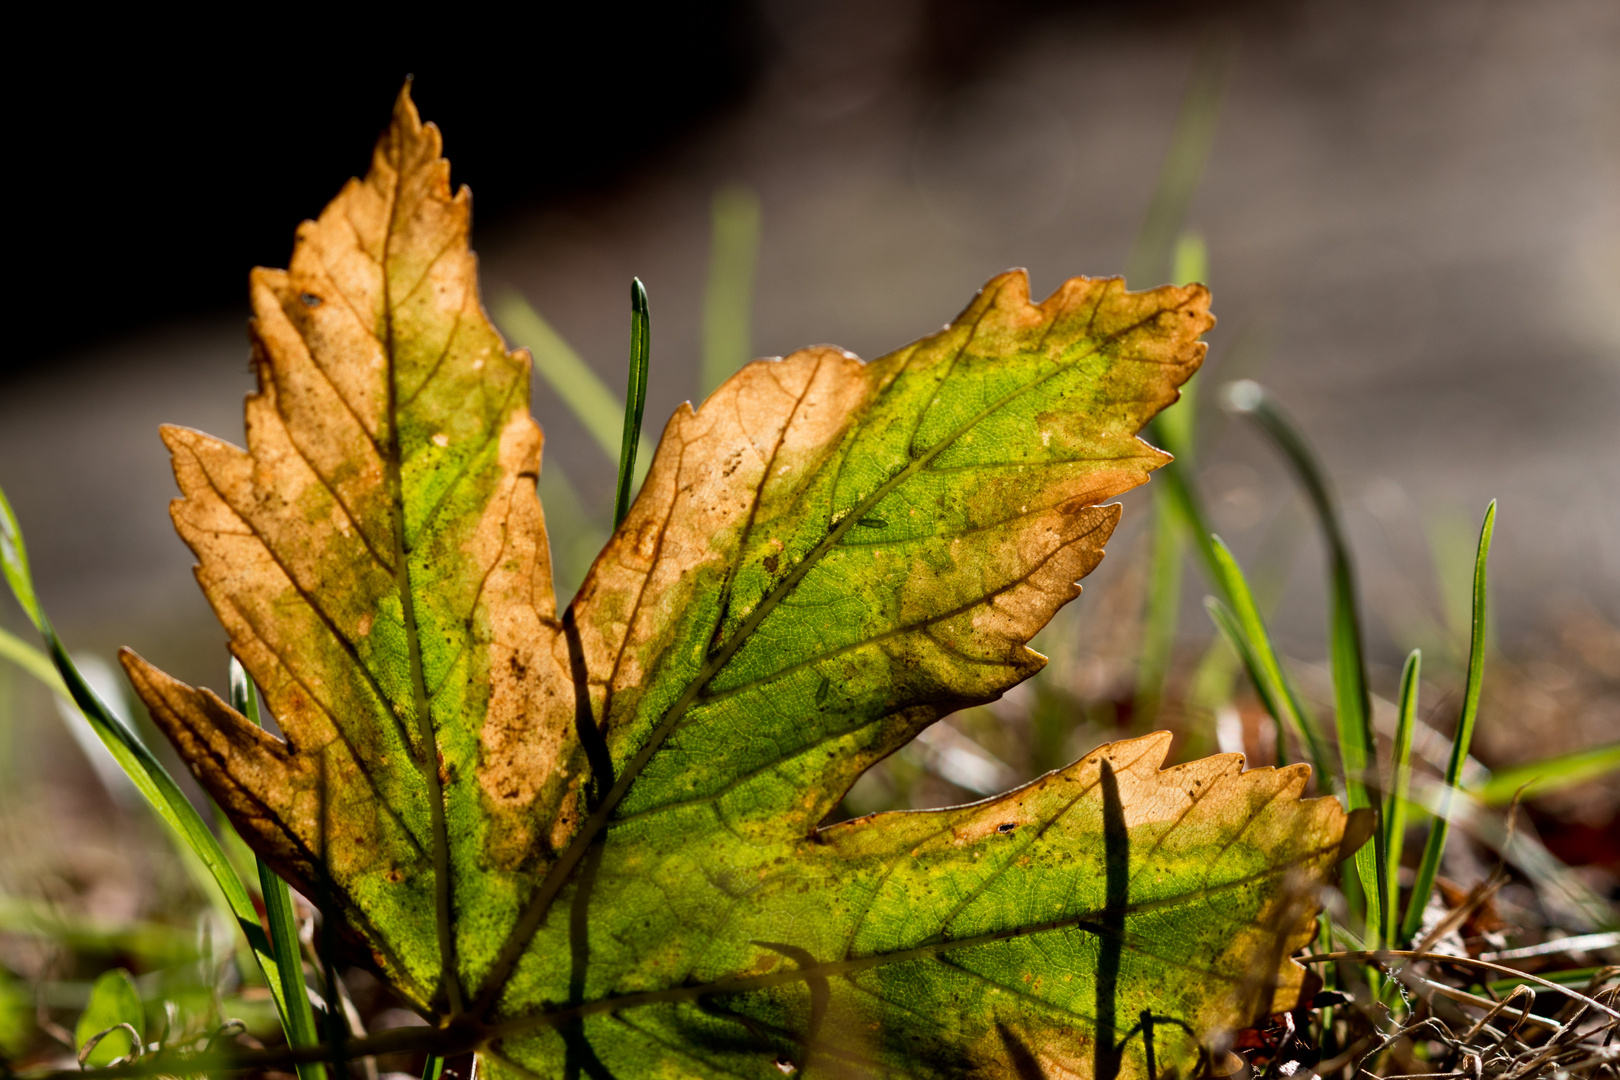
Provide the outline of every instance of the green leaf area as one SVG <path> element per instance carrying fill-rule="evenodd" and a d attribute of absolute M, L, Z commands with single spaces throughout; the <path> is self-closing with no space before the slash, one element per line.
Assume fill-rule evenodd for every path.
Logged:
<path fill-rule="evenodd" d="M 139 993 L 127 969 L 117 968 L 102 973 L 93 985 L 89 1000 L 75 1027 L 74 1040 L 79 1047 L 85 1065 L 92 1067 L 105 1066 L 142 1049 L 145 1029 L 143 1004 Z"/>
<path fill-rule="evenodd" d="M 539 1031 L 519 1021 L 489 1048 L 494 1075 L 550 1075 L 574 1053 L 618 1076 L 768 1076 L 792 1066 L 819 1075 L 1017 1075 L 1020 1062 L 1038 1065 L 1042 1075 L 1132 1076 L 1201 1066 L 1203 1038 L 1298 1002 L 1304 972 L 1286 958 L 1310 938 L 1315 884 L 1339 859 L 1345 817 L 1332 800 L 1299 801 L 1307 769 L 1242 771 L 1241 757 L 1227 755 L 1159 771 L 1171 737 L 1162 733 L 1108 746 L 1007 796 L 964 808 L 873 816 L 768 843 L 746 842 L 693 814 L 652 829 L 612 829 L 585 908 L 587 933 L 571 938 L 567 925 L 542 934 L 531 985 L 557 985 L 584 966 L 570 1014 L 580 1020 Z M 573 911 L 584 888 L 574 884 L 562 899 Z"/>
<path fill-rule="evenodd" d="M 996 277 L 946 329 L 870 364 L 827 347 L 751 364 L 668 423 L 642 490 L 571 605 L 557 613 L 538 498 L 540 435 L 528 414 L 528 356 L 507 353 L 479 305 L 465 192 L 452 195 L 438 137 L 403 94 L 369 172 L 301 231 L 289 270 L 254 274 L 256 368 L 245 451 L 193 432 L 167 431 L 184 497 L 173 516 L 200 561 L 198 578 L 287 739 L 267 735 L 220 701 L 126 654 L 126 668 L 157 721 L 259 854 L 326 910 L 402 999 L 480 1048 L 489 1075 L 779 1076 L 786 1072 L 1125 1076 L 1199 1067 L 1201 1038 L 1297 1003 L 1303 972 L 1286 957 L 1310 934 L 1316 894 L 1347 840 L 1337 803 L 1300 801 L 1304 769 L 1242 771 L 1232 756 L 1161 771 L 1165 737 L 1116 744 L 1004 797 L 966 808 L 821 825 L 861 772 L 951 710 L 995 698 L 1045 663 L 1026 644 L 1098 562 L 1120 509 L 1102 505 L 1168 459 L 1136 436 L 1201 362 L 1209 294 L 1200 286 L 1128 293 L 1118 279 L 1073 279 L 1036 305 L 1021 271 Z"/>

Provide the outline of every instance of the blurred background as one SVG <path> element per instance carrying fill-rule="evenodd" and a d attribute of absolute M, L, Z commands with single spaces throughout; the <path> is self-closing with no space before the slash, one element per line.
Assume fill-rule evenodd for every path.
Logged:
<path fill-rule="evenodd" d="M 1299 419 L 1334 479 L 1359 568 L 1374 692 L 1392 697 L 1406 650 L 1425 648 L 1425 719 L 1443 734 L 1456 722 L 1474 540 L 1487 501 L 1501 501 L 1492 560 L 1493 650 L 1474 755 L 1488 768 L 1620 739 L 1620 7 L 1609 0 L 1316 0 L 1139 4 L 1031 0 L 737 0 L 733 3 L 548 7 L 377 27 L 327 16 L 218 30 L 207 50 L 157 16 L 87 30 L 37 14 L 19 25 L 13 48 L 36 59 L 5 71 L 11 157 L 24 180 L 11 234 L 17 301 L 0 367 L 0 480 L 27 534 L 41 596 L 71 648 L 106 659 L 125 643 L 179 677 L 223 689 L 227 652 L 166 513 L 174 487 L 156 425 L 171 421 L 240 441 L 248 267 L 285 264 L 295 227 L 361 171 L 402 79 L 444 133 L 456 180 L 473 187 L 485 301 L 511 342 L 536 350 L 535 411 L 548 436 L 542 492 L 558 553 L 559 594 L 571 595 L 610 519 L 615 460 L 594 436 L 575 361 L 622 394 L 632 274 L 650 291 L 653 342 L 648 431 L 746 359 L 831 342 L 870 359 L 939 327 L 995 272 L 1023 265 L 1040 297 L 1070 276 L 1126 273 L 1142 289 L 1190 269 L 1212 286 L 1218 319 L 1196 404 L 1195 477 L 1218 528 L 1250 571 L 1306 691 L 1328 698 L 1322 547 L 1295 483 L 1267 444 L 1217 407 L 1222 382 L 1258 379 Z M 1185 752 L 1243 748 L 1267 757 L 1264 726 L 1203 610 L 1202 573 L 1189 557 L 1160 696 L 1139 692 L 1154 500 L 1134 491 L 1107 559 L 1040 642 L 1054 663 L 1033 687 L 960 717 L 861 782 L 849 809 L 937 804 L 1000 789 L 1150 720 L 1183 732 Z M 46 694 L 0 663 L 1 892 L 103 922 L 167 916 L 163 894 L 186 878 L 145 849 L 162 846 L 123 790 L 74 743 Z M 1599 779 L 1532 804 L 1548 846 L 1604 893 L 1620 871 L 1615 781 Z M 4 937 L 12 971 L 37 970 L 45 954 Z M 21 634 L 21 612 L 4 600 L 0 625 Z"/>

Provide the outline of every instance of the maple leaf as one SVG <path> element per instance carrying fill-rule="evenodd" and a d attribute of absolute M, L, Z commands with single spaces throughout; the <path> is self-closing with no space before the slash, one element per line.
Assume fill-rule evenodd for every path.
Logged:
<path fill-rule="evenodd" d="M 869 364 L 829 347 L 747 365 L 697 410 L 684 405 L 669 422 L 640 495 L 568 608 L 558 616 L 538 497 L 541 436 L 528 411 L 529 357 L 507 351 L 479 305 L 467 191 L 452 194 L 439 136 L 402 93 L 367 174 L 300 230 L 289 269 L 252 273 L 257 392 L 248 399 L 246 451 L 188 429 L 164 428 L 182 492 L 172 517 L 199 560 L 198 579 L 285 735 L 285 742 L 126 651 L 125 668 L 155 719 L 257 851 L 337 919 L 401 998 L 479 1046 L 491 1075 L 760 1075 L 788 1072 L 1118 1076 L 1197 1068 L 1205 1035 L 1297 1005 L 1305 972 L 1289 958 L 1312 934 L 1315 890 L 1367 830 L 1331 800 L 1301 800 L 1306 768 L 1248 770 L 1231 754 L 1162 770 L 1168 734 L 1113 744 L 1011 793 L 967 807 L 820 825 L 860 773 L 951 710 L 993 699 L 1045 663 L 1026 643 L 1097 565 L 1120 508 L 1102 504 L 1169 459 L 1136 435 L 1201 363 L 1209 294 L 1200 285 L 1129 294 L 1120 280 L 1075 278 L 1035 305 L 1022 271 L 997 276 L 946 329 Z"/>

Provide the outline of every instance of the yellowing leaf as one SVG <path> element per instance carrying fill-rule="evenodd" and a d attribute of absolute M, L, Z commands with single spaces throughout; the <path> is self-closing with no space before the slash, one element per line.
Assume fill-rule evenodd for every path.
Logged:
<path fill-rule="evenodd" d="M 198 578 L 285 734 L 286 745 L 253 727 L 210 692 L 186 688 L 132 658 L 125 659 L 136 687 L 255 847 L 315 898 L 328 894 L 348 912 L 382 968 L 417 1005 L 457 1000 L 439 972 L 453 949 L 476 972 L 555 841 L 567 840 L 582 779 L 570 678 L 551 591 L 551 572 L 535 485 L 542 438 L 528 412 L 528 357 L 508 354 L 478 303 L 467 191 L 452 195 L 438 136 L 403 95 L 365 181 L 352 181 L 317 221 L 303 224 L 289 270 L 256 270 L 252 277 L 254 359 L 261 387 L 247 402 L 247 452 L 191 430 L 165 428 L 183 495 L 172 507 L 177 529 L 199 556 Z M 453 909 L 458 933 L 442 948 Z"/>
<path fill-rule="evenodd" d="M 751 364 L 668 424 L 641 494 L 562 618 L 555 613 L 536 480 L 541 438 L 527 411 L 528 357 L 507 352 L 478 305 L 465 192 L 452 196 L 438 138 L 403 93 L 368 174 L 301 230 L 289 270 L 253 274 L 258 392 L 248 400 L 248 450 L 166 428 L 183 494 L 173 516 L 200 559 L 199 579 L 288 739 L 269 737 L 219 701 L 125 654 L 126 667 L 153 715 L 256 848 L 342 923 L 397 992 L 505 1075 L 780 1075 L 786 1069 L 939 1075 L 1130 1075 L 1198 1067 L 1201 1037 L 1298 1003 L 1302 972 L 1288 957 L 1310 935 L 1316 888 L 1363 832 L 1331 801 L 1300 801 L 1305 769 L 1244 771 L 1232 755 L 1161 771 L 1167 735 L 1114 744 L 1004 797 L 958 809 L 819 825 L 862 771 L 952 709 L 993 699 L 1045 663 L 1026 643 L 1097 565 L 1120 508 L 1102 505 L 1168 459 L 1136 436 L 1201 362 L 1209 294 L 1200 286 L 1128 294 L 1119 280 L 1075 278 L 1035 305 L 1021 271 L 999 276 L 943 331 L 869 364 L 830 347 Z"/>

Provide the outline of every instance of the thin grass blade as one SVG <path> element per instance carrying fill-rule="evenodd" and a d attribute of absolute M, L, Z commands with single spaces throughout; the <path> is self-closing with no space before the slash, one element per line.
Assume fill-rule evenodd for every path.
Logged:
<path fill-rule="evenodd" d="M 712 205 L 712 246 L 703 312 L 702 393 L 705 397 L 751 358 L 752 312 L 754 286 L 761 232 L 761 209 L 758 197 L 748 188 L 730 185 L 716 192 Z"/>
<path fill-rule="evenodd" d="M 621 449 L 624 408 L 596 373 L 544 318 L 521 296 L 511 292 L 496 301 L 494 315 L 508 338 L 530 349 L 535 369 L 586 429 L 605 454 L 616 460 Z"/>
<path fill-rule="evenodd" d="M 1526 797 L 1539 797 L 1601 777 L 1620 769 L 1620 741 L 1496 770 L 1484 784 L 1467 789 L 1471 795 L 1486 805 L 1496 807 L 1507 806 L 1522 789 Z"/>
<path fill-rule="evenodd" d="M 1181 610 L 1183 568 L 1189 524 L 1176 497 L 1161 487 L 1153 488 L 1154 515 L 1147 598 L 1131 723 L 1138 730 L 1150 730 L 1155 723 L 1171 665 Z M 1196 409 L 1195 376 L 1180 389 L 1180 399 L 1156 417 L 1157 433 L 1183 470 L 1190 469 L 1193 460 Z M 1207 251 L 1200 236 L 1184 233 L 1177 244 L 1172 276 L 1178 285 L 1208 281 Z"/>
<path fill-rule="evenodd" d="M 47 653 L 0 627 L 0 657 L 13 663 L 61 697 L 71 701 L 71 696 Z"/>
<path fill-rule="evenodd" d="M 1186 527 L 1175 498 L 1157 490 L 1154 494 L 1153 536 L 1148 575 L 1148 588 L 1132 713 L 1132 726 L 1140 731 L 1151 730 L 1156 720 L 1172 660 L 1180 613 Z"/>
<path fill-rule="evenodd" d="M 1471 838 L 1523 872 L 1558 925 L 1575 932 L 1608 931 L 1620 928 L 1620 913 L 1610 901 L 1589 885 L 1578 873 L 1551 853 L 1531 830 L 1515 828 L 1508 815 L 1484 806 L 1467 792 L 1415 775 L 1409 798 L 1412 805 L 1442 818 L 1453 828 L 1465 831 Z"/>
<path fill-rule="evenodd" d="M 1167 273 L 1180 284 L 1208 280 L 1207 251 L 1199 237 L 1182 233 L 1189 207 L 1201 181 L 1221 109 L 1226 80 L 1236 48 L 1236 38 L 1225 34 L 1210 34 L 1200 45 L 1150 203 L 1126 264 L 1126 279 L 1138 288 L 1165 280 Z M 1210 530 L 1181 478 L 1191 464 L 1195 409 L 1191 382 L 1182 388 L 1182 399 L 1154 420 L 1145 434 L 1148 440 L 1167 449 L 1178 461 L 1161 469 L 1161 478 L 1176 472 L 1174 485 L 1167 480 L 1154 488 L 1154 538 L 1150 556 L 1149 585 L 1132 721 L 1140 730 L 1153 726 L 1169 670 L 1180 613 L 1185 530 L 1190 530 L 1207 562 L 1204 540 Z"/>
<path fill-rule="evenodd" d="M 296 1049 L 316 1045 L 320 1039 L 303 976 L 301 947 L 296 916 L 288 885 L 259 858 L 255 857 L 271 945 L 279 971 L 282 993 L 287 1006 L 281 1013 L 283 1028 L 290 1046 Z M 251 677 L 233 656 L 229 666 L 229 693 L 231 706 L 258 726 L 263 727 L 258 705 L 258 695 Z M 320 1063 L 308 1063 L 297 1066 L 299 1080 L 328 1080 L 325 1066 Z"/>
<path fill-rule="evenodd" d="M 1347 801 L 1350 810 L 1366 807 L 1380 811 L 1375 737 L 1365 669 L 1364 649 L 1353 564 L 1330 483 L 1315 454 L 1293 420 L 1258 384 L 1245 380 L 1227 386 L 1226 407 L 1252 420 L 1287 460 L 1302 485 L 1317 516 L 1329 556 L 1330 619 L 1329 642 L 1333 673 L 1337 733 Z M 1382 923 L 1380 908 L 1386 892 L 1383 832 L 1376 828 L 1373 846 L 1360 848 L 1354 857 L 1365 900 L 1369 937 Z"/>
<path fill-rule="evenodd" d="M 1205 37 L 1199 47 L 1166 154 L 1147 211 L 1126 264 L 1126 277 L 1135 289 L 1162 283 L 1172 268 L 1173 245 L 1183 229 L 1189 208 L 1201 180 L 1221 111 L 1225 84 L 1237 51 L 1237 36 L 1217 31 Z"/>
<path fill-rule="evenodd" d="M 1176 511 L 1188 524 L 1198 554 L 1210 581 L 1221 587 L 1217 562 L 1211 538 L 1213 534 L 1209 517 L 1197 492 L 1187 481 L 1183 472 L 1172 462 L 1157 471 L 1151 483 L 1159 486 L 1165 497 L 1175 505 Z"/>
<path fill-rule="evenodd" d="M 616 491 L 614 525 L 615 530 L 628 513 L 634 489 L 635 470 L 645 404 L 650 350 L 650 322 L 647 293 L 639 278 L 633 278 L 631 285 L 632 316 L 629 367 Z"/>
<path fill-rule="evenodd" d="M 1154 418 L 1157 432 L 1165 441 L 1163 446 L 1186 466 L 1190 466 L 1195 455 L 1198 414 L 1200 376 L 1196 374 L 1180 387 L 1180 398 Z M 1194 283 L 1210 284 L 1210 274 L 1207 247 L 1201 235 L 1195 232 L 1185 232 L 1177 239 L 1172 266 L 1171 278 L 1174 283 L 1183 286 Z"/>
<path fill-rule="evenodd" d="M 1280 721 L 1308 753 L 1323 790 L 1334 774 L 1332 757 L 1279 659 L 1248 581 L 1233 554 L 1220 538 L 1212 535 L 1210 541 L 1215 567 L 1215 578 L 1228 600 L 1235 630 L 1254 659 L 1250 672 L 1262 700 L 1275 718 Z"/>
<path fill-rule="evenodd" d="M 1297 554 L 1298 530 L 1293 528 L 1293 515 L 1279 515 L 1265 532 L 1254 557 L 1255 579 L 1251 584 L 1252 593 L 1262 624 L 1272 616 L 1281 600 L 1287 578 Z M 1210 714 L 1232 700 L 1241 666 L 1238 656 L 1218 637 L 1209 642 L 1191 679 L 1186 699 L 1188 704 Z M 1212 583 L 1225 596 L 1224 585 Z M 1199 756 L 1189 746 L 1188 757 Z"/>
<path fill-rule="evenodd" d="M 1276 726 L 1277 762 L 1279 766 L 1286 763 L 1286 737 L 1284 724 L 1280 718 L 1284 713 L 1284 707 L 1275 702 L 1268 693 L 1269 687 L 1258 659 L 1236 616 L 1229 607 L 1213 596 L 1207 596 L 1205 600 L 1206 609 L 1221 635 L 1242 663 Z"/>
<path fill-rule="evenodd" d="M 1182 232 L 1190 204 L 1200 182 L 1220 112 L 1226 79 L 1237 46 L 1234 36 L 1213 33 L 1201 43 L 1153 195 L 1126 265 L 1126 279 L 1137 287 L 1162 280 L 1168 272 L 1181 284 L 1208 279 L 1207 252 L 1200 237 Z M 1214 577 L 1208 518 L 1185 476 L 1191 464 L 1195 414 L 1193 383 L 1182 387 L 1182 399 L 1155 419 L 1144 434 L 1149 441 L 1165 448 L 1178 460 L 1159 470 L 1154 490 L 1155 532 L 1149 574 L 1149 591 L 1133 711 L 1140 727 L 1152 726 L 1170 662 L 1180 607 L 1184 530 L 1190 532 L 1206 570 Z"/>
<path fill-rule="evenodd" d="M 1402 674 L 1396 729 L 1391 752 L 1391 789 L 1385 797 L 1383 821 L 1386 867 L 1382 938 L 1386 942 L 1395 944 L 1399 930 L 1399 872 L 1402 859 L 1411 773 L 1410 764 L 1413 737 L 1416 721 L 1421 670 L 1421 650 L 1413 650 L 1406 660 Z"/>
<path fill-rule="evenodd" d="M 247 940 L 271 990 L 279 1012 L 285 1017 L 287 1006 L 281 986 L 278 963 L 247 891 L 212 832 L 156 757 L 89 686 L 65 650 L 37 598 L 31 576 L 24 539 L 8 500 L 0 489 L 0 569 L 17 600 L 43 638 L 50 657 L 71 698 L 136 787 L 208 871 Z"/>
<path fill-rule="evenodd" d="M 1496 512 L 1496 501 L 1492 500 L 1487 508 L 1482 525 L 1474 564 L 1470 647 L 1465 694 L 1446 774 L 1447 791 L 1436 811 L 1420 861 L 1412 892 L 1400 928 L 1401 940 L 1410 941 L 1420 928 L 1423 914 L 1444 851 L 1448 828 L 1449 792 L 1459 787 L 1477 713 L 1483 677 L 1487 631 L 1487 565 Z"/>

